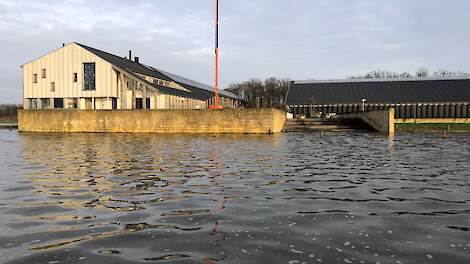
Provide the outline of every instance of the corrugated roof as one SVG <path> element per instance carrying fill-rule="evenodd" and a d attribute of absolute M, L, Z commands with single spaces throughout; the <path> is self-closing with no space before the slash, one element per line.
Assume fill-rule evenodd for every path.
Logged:
<path fill-rule="evenodd" d="M 287 105 L 310 104 L 314 101 L 314 104 L 350 104 L 361 103 L 361 99 L 366 99 L 368 103 L 435 103 L 458 102 L 470 102 L 470 79 L 459 78 L 441 79 L 403 79 L 395 80 L 389 79 L 383 80 L 379 79 L 357 80 L 341 80 L 296 82 L 292 82 L 288 91 L 286 101 Z"/>
<path fill-rule="evenodd" d="M 191 92 L 184 91 L 152 84 L 152 86 L 166 93 L 202 100 L 206 100 L 216 95 L 215 94 L 215 89 L 212 87 L 178 75 L 168 72 L 146 65 L 129 60 L 103 51 L 79 43 L 75 43 L 78 45 L 89 51 L 99 57 L 118 67 L 131 72 L 153 77 L 168 81 L 173 81 L 179 84 Z M 220 95 L 231 98 L 241 100 L 238 96 L 224 90 L 220 90 Z"/>

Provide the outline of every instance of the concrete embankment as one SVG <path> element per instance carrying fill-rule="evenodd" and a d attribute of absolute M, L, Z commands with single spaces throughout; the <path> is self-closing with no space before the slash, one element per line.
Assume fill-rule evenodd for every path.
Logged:
<path fill-rule="evenodd" d="M 18 116 L 19 132 L 54 132 L 115 133 L 175 133 L 210 134 L 214 133 L 229 134 L 265 134 L 281 132 L 286 119 L 286 112 L 275 109 L 226 109 L 217 111 L 201 110 L 25 110 L 19 111 Z"/>
<path fill-rule="evenodd" d="M 392 108 L 387 110 L 382 110 L 362 112 L 344 115 L 341 115 L 342 118 L 351 119 L 359 119 L 366 123 L 377 131 L 381 133 L 391 134 L 395 133 L 395 109 Z"/>

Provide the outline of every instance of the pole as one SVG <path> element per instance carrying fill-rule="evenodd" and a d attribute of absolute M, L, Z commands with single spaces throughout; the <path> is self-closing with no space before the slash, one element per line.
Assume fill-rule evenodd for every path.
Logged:
<path fill-rule="evenodd" d="M 219 105 L 219 46 L 219 42 L 218 38 L 219 32 L 219 5 L 218 0 L 215 0 L 215 29 L 215 81 L 215 109 L 219 109 L 223 108 Z"/>

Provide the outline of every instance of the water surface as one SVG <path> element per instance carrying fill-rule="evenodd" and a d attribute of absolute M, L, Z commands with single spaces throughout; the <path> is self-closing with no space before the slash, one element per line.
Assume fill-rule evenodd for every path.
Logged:
<path fill-rule="evenodd" d="M 0 263 L 322 263 L 470 263 L 470 135 L 451 135 L 445 139 L 439 134 L 400 134 L 391 139 L 375 134 L 321 134 L 299 133 L 265 136 L 245 135 L 201 136 L 110 134 L 19 134 L 15 131 L 0 130 Z"/>

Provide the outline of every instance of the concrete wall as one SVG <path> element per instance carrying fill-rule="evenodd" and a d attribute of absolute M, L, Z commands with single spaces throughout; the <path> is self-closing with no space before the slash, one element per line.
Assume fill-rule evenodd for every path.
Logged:
<path fill-rule="evenodd" d="M 388 110 L 382 110 L 362 112 L 357 113 L 353 114 L 341 115 L 342 118 L 358 118 L 360 119 L 379 132 L 384 133 L 391 134 L 395 133 L 395 111 L 392 107 Z"/>
<path fill-rule="evenodd" d="M 275 109 L 225 109 L 219 111 L 199 110 L 78 110 L 25 110 L 19 111 L 18 116 L 19 131 L 26 132 L 106 132 L 155 133 L 251 133 L 256 134 L 281 132 L 285 122 L 286 116 L 285 112 Z"/>

